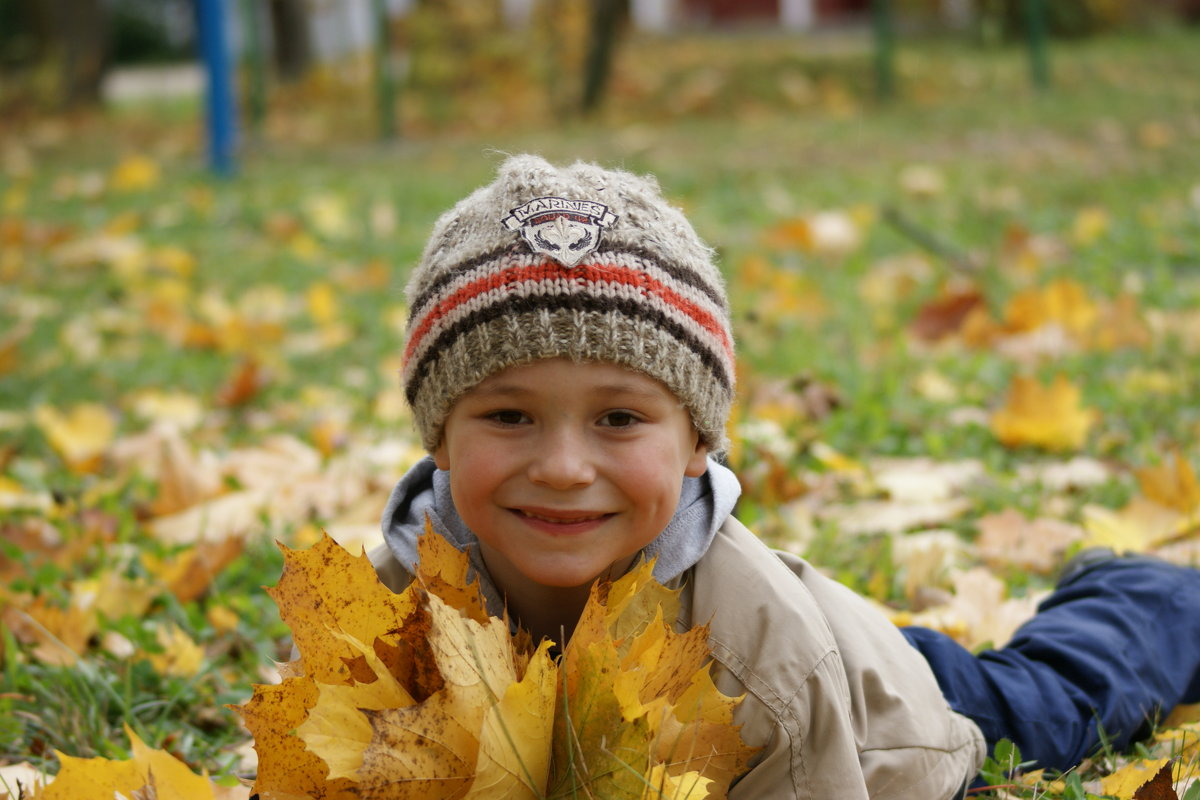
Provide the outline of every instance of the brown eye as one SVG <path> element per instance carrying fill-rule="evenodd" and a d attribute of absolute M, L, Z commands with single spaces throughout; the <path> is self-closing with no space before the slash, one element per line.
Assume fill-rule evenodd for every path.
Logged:
<path fill-rule="evenodd" d="M 606 427 L 611 427 L 622 428 L 631 426 L 635 424 L 639 421 L 635 415 L 629 412 L 623 411 L 614 411 L 608 413 L 602 417 L 601 424 Z"/>
<path fill-rule="evenodd" d="M 488 413 L 487 418 L 502 425 L 519 425 L 528 420 L 525 414 L 519 411 L 506 409 Z"/>

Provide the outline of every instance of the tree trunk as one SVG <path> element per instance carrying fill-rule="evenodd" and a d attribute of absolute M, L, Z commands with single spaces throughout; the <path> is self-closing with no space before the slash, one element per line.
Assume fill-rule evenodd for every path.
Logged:
<path fill-rule="evenodd" d="M 35 60 L 55 59 L 61 67 L 57 101 L 60 106 L 68 108 L 99 103 L 101 99 L 101 87 L 108 64 L 109 41 L 106 12 L 102 0 L 22 0 L 18 6 L 18 15 L 28 27 L 28 32 L 33 42 L 32 53 Z"/>
<path fill-rule="evenodd" d="M 625 0 L 591 0 L 591 14 L 588 51 L 585 67 L 581 107 L 585 114 L 598 110 L 603 101 L 611 72 L 613 57 L 625 10 Z"/>
<path fill-rule="evenodd" d="M 269 0 L 270 16 L 276 69 L 281 80 L 292 81 L 300 79 L 310 66 L 312 55 L 308 27 L 308 13 L 304 0 Z"/>

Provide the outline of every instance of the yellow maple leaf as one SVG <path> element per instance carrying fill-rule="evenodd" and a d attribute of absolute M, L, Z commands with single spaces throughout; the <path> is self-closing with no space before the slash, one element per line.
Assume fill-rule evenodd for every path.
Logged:
<path fill-rule="evenodd" d="M 568 707 L 555 721 L 555 772 L 550 781 L 550 797 L 581 791 L 592 796 L 642 798 L 655 765 L 665 764 L 669 775 L 678 778 L 693 770 L 714 781 L 712 797 L 722 797 L 732 779 L 743 771 L 753 750 L 745 747 L 732 723 L 732 709 L 740 700 L 720 694 L 708 674 L 707 626 L 696 626 L 681 634 L 670 627 L 677 614 L 678 591 L 666 589 L 652 579 L 653 563 L 647 561 L 612 584 L 598 583 L 565 651 L 562 669 Z"/>
<path fill-rule="evenodd" d="M 677 777 L 670 772 L 665 765 L 659 764 L 651 768 L 647 776 L 646 789 L 642 800 L 703 800 L 711 796 L 709 793 L 714 781 L 704 777 L 699 772 L 687 772 Z"/>
<path fill-rule="evenodd" d="M 80 473 L 92 473 L 99 469 L 104 451 L 112 441 L 116 430 L 115 420 L 105 407 L 95 403 L 83 403 L 64 413 L 50 406 L 38 406 L 34 411 L 34 419 L 53 447 L 73 471 Z"/>
<path fill-rule="evenodd" d="M 991 429 L 999 441 L 1009 447 L 1028 445 L 1056 451 L 1077 449 L 1084 443 L 1091 428 L 1099 419 L 1097 410 L 1081 406 L 1081 391 L 1061 373 L 1048 388 L 1028 376 L 1014 376 L 1005 405 L 991 416 Z"/>
<path fill-rule="evenodd" d="M 428 591 L 436 595 L 449 605 L 479 623 L 486 622 L 489 616 L 480 591 L 478 579 L 467 581 L 470 568 L 466 554 L 459 551 L 448 541 L 434 531 L 430 522 L 426 520 L 424 536 L 419 537 L 418 544 L 419 562 L 417 566 L 417 582 Z"/>
<path fill-rule="evenodd" d="M 1139 469 L 1135 472 L 1142 492 L 1149 498 L 1163 505 L 1184 513 L 1190 513 L 1200 510 L 1200 486 L 1189 460 L 1176 451 L 1171 459 L 1173 463 Z"/>
<path fill-rule="evenodd" d="M 1099 313 L 1097 306 L 1088 296 L 1086 288 L 1077 282 L 1067 279 L 1061 279 L 1052 282 L 1043 287 L 1035 287 L 1019 292 L 1012 297 L 1006 306 L 1004 315 L 1006 326 L 1011 332 L 1029 332 L 1051 323 L 1060 325 L 1077 340 L 1082 340 L 1092 328 Z"/>
<path fill-rule="evenodd" d="M 315 322 L 319 325 L 324 325 L 334 322 L 339 314 L 337 298 L 333 286 L 325 281 L 319 281 L 309 286 L 305 294 L 306 302 L 309 313 Z"/>
<path fill-rule="evenodd" d="M 141 155 L 133 155 L 124 159 L 113 169 L 110 179 L 112 187 L 119 191 L 135 191 L 151 188 L 159 182 L 161 170 L 158 163 L 149 157 Z"/>
<path fill-rule="evenodd" d="M 1096 505 L 1087 505 L 1082 509 L 1083 525 L 1088 534 L 1083 543 L 1085 547 L 1107 547 L 1119 552 L 1144 552 L 1175 538 L 1189 529 L 1189 517 L 1141 496 L 1136 496 L 1119 511 Z"/>
<path fill-rule="evenodd" d="M 343 639 L 330 635 L 330 631 L 339 631 L 360 642 L 371 643 L 397 626 L 416 609 L 416 600 L 411 594 L 397 595 L 381 584 L 366 555 L 353 556 L 324 533 L 321 541 L 307 550 L 292 550 L 280 544 L 285 557 L 283 574 L 276 586 L 267 591 L 279 607 L 282 619 L 289 626 L 308 675 L 323 683 L 344 683 L 351 675 L 349 664 L 358 661 L 359 654 Z"/>
<path fill-rule="evenodd" d="M 485 715 L 479 739 L 479 752 L 476 773 L 468 798 L 483 800 L 531 800 L 542 797 L 549 773 L 558 670 L 550 655 L 551 642 L 547 640 L 538 648 L 529 661 L 522 679 L 509 685 L 500 699 Z"/>
<path fill-rule="evenodd" d="M 254 697 L 238 710 L 255 738 L 260 764 L 255 790 L 266 798 L 367 796 L 531 800 L 582 791 L 612 799 L 671 796 L 722 797 L 730 781 L 744 770 L 750 756 L 731 717 L 738 700 L 720 694 L 708 673 L 707 627 L 674 632 L 679 593 L 654 582 L 651 564 L 644 564 L 614 583 L 598 582 L 559 666 L 551 655 L 549 639 L 531 653 L 527 635 L 513 634 L 506 620 L 488 616 L 476 584 L 468 584 L 469 559 L 428 527 L 419 541 L 415 581 L 398 596 L 383 588 L 364 558 L 343 553 L 327 536 L 304 553 L 284 548 L 284 576 L 271 592 L 294 631 L 302 659 L 285 666 L 280 686 L 255 686 Z"/>
<path fill-rule="evenodd" d="M 0 612 L 0 620 L 22 642 L 36 644 L 33 656 L 42 663 L 65 666 L 73 666 L 86 649 L 90 637 L 98 630 L 99 622 L 95 606 L 71 602 L 65 608 L 49 603 L 44 595 L 36 598 L 22 596 L 20 605 L 12 602 L 15 598 L 11 595 L 7 598 L 10 604 Z"/>
<path fill-rule="evenodd" d="M 353 781 L 345 778 L 327 779 L 329 768 L 321 758 L 306 747 L 304 741 L 293 733 L 306 719 L 311 708 L 317 703 L 319 691 L 316 683 L 306 676 L 286 678 L 278 685 L 255 685 L 253 697 L 244 705 L 235 708 L 255 740 L 255 749 L 258 755 L 258 769 L 254 789 L 265 800 L 287 800 L 305 798 L 320 800 L 352 800 L 360 796 Z"/>
<path fill-rule="evenodd" d="M 345 640 L 365 659 L 373 679 L 368 682 L 355 681 L 351 684 L 318 684 L 318 698 L 305 721 L 295 730 L 310 751 L 320 756 L 329 767 L 329 778 L 353 778 L 363 762 L 363 755 L 373 737 L 371 722 L 364 712 L 411 706 L 415 702 L 412 696 L 391 673 L 373 649 L 346 635 Z"/>
<path fill-rule="evenodd" d="M 242 553 L 244 542 L 241 538 L 232 536 L 221 540 L 202 541 L 169 558 L 159 558 L 149 553 L 139 554 L 143 566 L 183 604 L 201 597 L 209 587 L 216 576 Z"/>
<path fill-rule="evenodd" d="M 148 747 L 127 725 L 125 731 L 131 742 L 132 757 L 127 760 L 114 760 L 102 758 L 77 758 L 55 751 L 62 765 L 57 777 L 40 792 L 33 795 L 29 800 L 78 800 L 82 798 L 111 798 L 117 796 L 131 796 L 153 784 L 156 800 L 214 800 L 214 787 L 206 772 L 197 775 L 185 764 L 166 752 Z"/>
<path fill-rule="evenodd" d="M 396 797 L 492 797 L 532 799 L 541 797 L 549 767 L 549 740 L 554 709 L 555 676 L 545 643 L 522 674 L 506 622 L 492 617 L 482 624 L 464 616 L 434 595 L 428 595 L 432 624 L 429 636 L 436 663 L 445 681 L 444 687 L 418 706 L 380 711 L 372 716 L 373 737 L 358 774 L 359 784 L 367 794 L 398 785 L 411 788 Z"/>
<path fill-rule="evenodd" d="M 191 677 L 196 675 L 203 666 L 205 656 L 203 648 L 199 645 L 184 631 L 172 623 L 161 627 L 156 632 L 156 640 L 163 649 L 162 653 L 150 653 L 147 658 L 159 674 L 181 677 Z"/>
<path fill-rule="evenodd" d="M 1105 795 L 1110 795 L 1121 800 L 1133 800 L 1135 794 L 1143 785 L 1152 780 L 1169 760 L 1168 758 L 1133 761 L 1109 775 L 1101 779 L 1102 790 Z"/>

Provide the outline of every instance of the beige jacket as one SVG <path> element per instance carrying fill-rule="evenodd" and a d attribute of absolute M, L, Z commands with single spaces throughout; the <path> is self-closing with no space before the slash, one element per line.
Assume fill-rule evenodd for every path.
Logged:
<path fill-rule="evenodd" d="M 883 799 L 942 800 L 958 797 L 985 757 L 984 739 L 975 724 L 949 709 L 925 660 L 877 610 L 847 588 L 824 576 L 799 557 L 772 551 L 732 516 L 721 528 L 704 557 L 680 578 L 682 606 L 679 627 L 710 622 L 714 680 L 726 695 L 746 695 L 735 715 L 745 743 L 762 748 L 751 769 L 731 788 L 730 800 L 832 800 Z M 371 558 L 384 583 L 399 592 L 412 578 L 384 546 L 372 551 Z"/>

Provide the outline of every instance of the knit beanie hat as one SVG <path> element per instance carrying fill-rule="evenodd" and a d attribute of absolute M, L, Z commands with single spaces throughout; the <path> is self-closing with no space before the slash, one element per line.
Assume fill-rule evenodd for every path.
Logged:
<path fill-rule="evenodd" d="M 533 154 L 507 158 L 494 182 L 473 192 L 440 218 L 407 287 L 409 313 L 402 373 L 405 392 L 426 449 L 433 451 L 440 442 L 445 419 L 456 399 L 487 377 L 506 368 L 552 357 L 613 363 L 657 378 L 682 402 L 706 445 L 716 454 L 728 444 L 724 430 L 734 391 L 734 351 L 723 281 L 711 255 L 681 212 L 665 202 L 654 179 L 581 162 L 559 169 Z"/>

